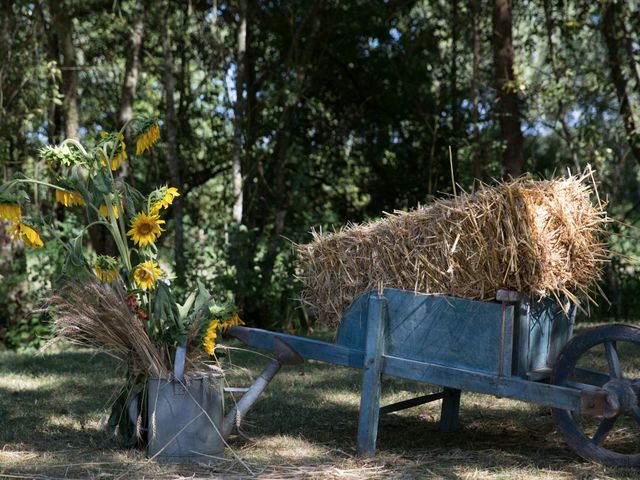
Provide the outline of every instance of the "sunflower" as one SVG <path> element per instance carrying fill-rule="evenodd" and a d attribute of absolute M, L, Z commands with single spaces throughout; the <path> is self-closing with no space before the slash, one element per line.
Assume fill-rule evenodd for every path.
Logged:
<path fill-rule="evenodd" d="M 211 356 L 214 354 L 215 350 L 217 335 L 217 331 L 220 326 L 220 320 L 216 319 L 212 319 L 204 335 L 202 344 L 204 352 Z"/>
<path fill-rule="evenodd" d="M 104 203 L 99 206 L 99 214 L 103 217 L 107 219 L 109 219 L 109 211 L 106 203 Z M 122 209 L 123 211 L 122 204 L 120 204 L 119 208 L 115 205 L 111 204 L 111 210 L 113 213 L 116 220 L 119 218 L 119 213 Z"/>
<path fill-rule="evenodd" d="M 157 191 L 161 197 L 150 207 L 150 213 L 154 214 L 158 213 L 160 209 L 165 208 L 172 204 L 174 199 L 180 195 L 177 188 L 173 187 L 164 187 Z"/>
<path fill-rule="evenodd" d="M 94 270 L 98 278 L 103 282 L 110 283 L 117 278 L 119 273 L 118 262 L 114 257 L 108 256 L 99 256 L 94 264 Z"/>
<path fill-rule="evenodd" d="M 124 136 L 118 132 L 110 134 L 104 131 L 100 134 L 103 139 L 112 140 L 119 142 L 119 144 L 115 142 L 115 151 L 111 160 L 110 165 L 111 170 L 114 171 L 118 169 L 121 165 L 123 161 L 127 159 L 126 146 L 124 140 Z M 106 166 L 106 162 L 104 156 L 102 156 L 100 161 L 103 166 Z"/>
<path fill-rule="evenodd" d="M 139 264 L 135 269 L 133 273 L 134 279 L 138 286 L 144 290 L 152 289 L 154 287 L 156 280 L 163 276 L 164 272 L 158 267 L 158 263 L 150 260 Z"/>
<path fill-rule="evenodd" d="M 57 189 L 56 188 L 55 194 L 56 202 L 62 204 L 66 207 L 72 207 L 76 205 L 80 205 L 81 207 L 85 203 L 83 198 L 79 192 L 74 192 L 72 193 Z"/>
<path fill-rule="evenodd" d="M 16 203 L 0 203 L 0 220 L 8 220 L 16 222 L 20 220 L 22 213 L 21 205 Z"/>
<path fill-rule="evenodd" d="M 131 237 L 135 244 L 143 247 L 147 245 L 155 243 L 156 240 L 164 230 L 159 226 L 165 223 L 165 221 L 160 219 L 159 215 L 154 214 L 148 215 L 143 212 L 139 212 L 131 221 L 131 228 L 126 234 Z"/>
<path fill-rule="evenodd" d="M 19 220 L 18 219 L 7 231 L 8 235 L 14 240 L 20 239 L 29 246 L 35 249 L 43 247 L 43 242 L 35 228 Z"/>
<path fill-rule="evenodd" d="M 136 155 L 141 155 L 145 151 L 149 149 L 159 140 L 160 136 L 160 130 L 157 121 L 155 121 L 152 123 L 137 136 L 136 141 Z"/>
<path fill-rule="evenodd" d="M 228 328 L 232 326 L 234 326 L 245 325 L 245 324 L 239 317 L 237 313 L 233 313 L 233 315 L 227 320 L 222 324 L 222 332 L 225 333 Z"/>

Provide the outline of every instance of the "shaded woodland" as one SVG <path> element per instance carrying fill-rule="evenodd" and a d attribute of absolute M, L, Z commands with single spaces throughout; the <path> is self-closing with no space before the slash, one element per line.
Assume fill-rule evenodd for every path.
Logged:
<path fill-rule="evenodd" d="M 636 1 L 508 0 L 376 0 L 206 1 L 0 0 L 0 164 L 5 181 L 21 170 L 33 174 L 47 170 L 36 154 L 41 147 L 72 137 L 92 144 L 103 130 L 116 131 L 136 113 L 158 117 L 163 137 L 146 162 L 129 161 L 120 174 L 142 192 L 166 184 L 177 187 L 182 195 L 173 206 L 162 246 L 163 260 L 183 290 L 200 280 L 219 296 L 233 298 L 249 325 L 290 330 L 314 326 L 301 306 L 292 242 L 307 243 L 311 228 L 326 230 L 378 217 L 385 211 L 411 208 L 452 192 L 452 175 L 461 189 L 527 173 L 539 178 L 582 171 L 589 163 L 596 172 L 601 196 L 608 198 L 610 215 L 621 222 L 611 225 L 611 248 L 618 253 L 607 266 L 601 286 L 612 304 L 602 300 L 593 313 L 596 320 L 638 318 L 640 283 L 638 277 L 640 200 L 640 3 Z M 13 347 L 47 334 L 44 319 L 30 312 L 44 289 L 57 283 L 63 254 L 53 241 L 37 252 L 12 243 L 4 233 L 9 224 L 0 223 L 0 340 Z M 37 196 L 37 202 L 72 234 L 81 222 L 78 214 L 56 207 L 51 194 Z M 91 233 L 91 243 L 97 252 L 110 251 L 109 241 L 98 231 Z"/>

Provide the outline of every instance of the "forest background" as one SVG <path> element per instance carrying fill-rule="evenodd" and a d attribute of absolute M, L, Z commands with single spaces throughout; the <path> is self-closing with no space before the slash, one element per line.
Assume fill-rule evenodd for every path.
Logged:
<path fill-rule="evenodd" d="M 148 158 L 126 163 L 121 175 L 143 192 L 168 183 L 182 193 L 170 210 L 169 234 L 161 237 L 162 266 L 173 274 L 173 284 L 184 291 L 200 280 L 221 298 L 232 297 L 249 325 L 285 330 L 310 329 L 314 323 L 301 306 L 293 243 L 309 242 L 311 228 L 326 230 L 379 217 L 383 212 L 411 208 L 452 192 L 452 173 L 460 187 L 470 192 L 477 183 L 528 173 L 541 178 L 580 172 L 589 164 L 597 171 L 600 194 L 609 198 L 608 213 L 622 223 L 611 224 L 611 246 L 616 253 L 606 267 L 602 286 L 611 303 L 601 300 L 591 317 L 600 320 L 637 318 L 640 305 L 640 280 L 638 276 L 640 204 L 640 1 L 512 0 L 234 0 L 152 1 L 143 0 L 0 0 L 0 164 L 4 181 L 19 171 L 37 175 L 46 171 L 37 150 L 70 137 L 94 144 L 102 130 L 117 131 L 135 112 L 158 117 L 163 137 Z M 47 319 L 31 313 L 42 293 L 57 282 L 64 254 L 55 241 L 36 251 L 11 243 L 5 232 L 9 224 L 0 221 L 0 343 L 10 347 L 39 343 L 47 334 Z M 56 205 L 52 196 L 38 196 L 41 210 L 54 214 L 68 237 L 81 228 L 80 214 Z M 91 244 L 99 253 L 114 248 L 99 232 L 91 232 Z"/>

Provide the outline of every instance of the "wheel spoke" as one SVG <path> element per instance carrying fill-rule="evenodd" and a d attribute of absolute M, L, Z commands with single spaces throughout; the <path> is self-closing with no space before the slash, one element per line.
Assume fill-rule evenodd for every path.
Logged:
<path fill-rule="evenodd" d="M 617 418 L 616 416 L 612 418 L 606 418 L 602 420 L 592 438 L 592 442 L 597 445 L 601 445 L 606 437 L 613 427 Z"/>
<path fill-rule="evenodd" d="M 607 360 L 609 366 L 609 370 L 611 377 L 616 378 L 621 378 L 621 371 L 619 358 L 615 341 L 608 341 L 604 343 Z"/>

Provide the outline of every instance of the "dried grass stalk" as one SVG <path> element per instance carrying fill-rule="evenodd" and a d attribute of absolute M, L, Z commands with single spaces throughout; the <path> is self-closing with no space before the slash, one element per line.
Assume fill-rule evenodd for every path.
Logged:
<path fill-rule="evenodd" d="M 148 337 L 141 319 L 130 310 L 125 301 L 123 291 L 118 291 L 109 285 L 88 279 L 83 285 L 71 281 L 50 295 L 46 300 L 46 308 L 54 310 L 56 316 L 53 325 L 55 337 L 46 343 L 43 350 L 63 338 L 77 345 L 97 348 L 123 361 L 131 360 L 134 373 L 144 373 L 156 377 L 167 377 L 168 373 L 161 353 Z"/>
<path fill-rule="evenodd" d="M 418 292 L 450 295 L 476 300 L 492 300 L 500 288 L 541 296 L 567 294 L 573 301 L 578 302 L 576 294 L 589 295 L 599 278 L 608 254 L 603 238 L 603 228 L 608 219 L 602 205 L 593 206 L 589 197 L 595 193 L 588 182 L 591 174 L 541 182 L 523 178 L 493 187 L 483 186 L 475 193 L 439 200 L 410 212 L 395 212 L 378 221 L 360 225 L 349 225 L 339 231 L 325 235 L 312 232 L 314 239 L 310 244 L 297 246 L 305 289 L 302 299 L 313 308 L 321 324 L 335 327 L 344 311 L 360 293 L 379 287 L 399 288 Z"/>

